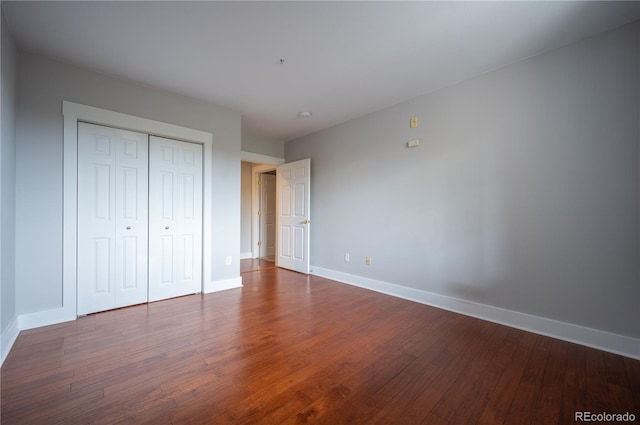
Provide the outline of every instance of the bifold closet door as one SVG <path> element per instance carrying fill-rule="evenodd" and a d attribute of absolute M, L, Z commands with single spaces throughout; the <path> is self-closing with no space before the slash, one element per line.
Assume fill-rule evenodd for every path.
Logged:
<path fill-rule="evenodd" d="M 178 141 L 150 135 L 149 163 L 149 301 L 153 301 L 200 292 L 202 283 L 202 184 L 203 156 L 202 145 Z"/>
<path fill-rule="evenodd" d="M 147 298 L 148 244 L 148 135 L 85 123 L 78 123 L 78 294 L 78 314 L 86 314 L 146 302 Z"/>

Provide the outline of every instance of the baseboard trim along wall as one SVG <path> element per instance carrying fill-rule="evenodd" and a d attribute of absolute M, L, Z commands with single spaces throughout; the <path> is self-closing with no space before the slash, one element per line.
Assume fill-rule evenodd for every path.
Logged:
<path fill-rule="evenodd" d="M 63 308 L 59 308 L 36 312 L 24 314 L 16 316 L 7 328 L 2 334 L 1 339 L 2 348 L 0 366 L 3 364 L 18 336 L 20 331 L 75 320 L 75 309 Z"/>
<path fill-rule="evenodd" d="M 249 259 L 253 258 L 253 254 L 250 250 L 249 252 L 245 252 L 240 254 L 240 259 Z"/>
<path fill-rule="evenodd" d="M 19 315 L 18 318 L 18 329 L 21 330 L 31 329 L 35 328 L 64 322 L 74 320 L 76 319 L 76 315 L 75 310 L 60 308 Z"/>
<path fill-rule="evenodd" d="M 51 325 L 77 319 L 74 314 L 70 313 L 70 309 L 60 308 L 49 310 L 31 313 L 16 316 L 2 334 L 0 341 L 0 366 L 2 365 L 21 331 L 38 327 Z M 235 288 L 242 287 L 242 277 L 240 276 L 235 278 L 213 281 L 205 284 L 203 293 L 210 293 Z"/>
<path fill-rule="evenodd" d="M 332 280 L 439 308 L 477 318 L 587 346 L 640 360 L 640 339 L 625 336 L 572 324 L 455 298 L 350 274 L 314 266 L 311 266 L 312 274 Z M 76 319 L 68 315 L 68 309 L 61 308 L 52 310 L 26 314 L 15 317 L 2 334 L 0 344 L 1 350 L 0 366 L 4 362 L 21 330 L 50 325 Z M 214 281 L 205 284 L 204 293 L 208 293 L 242 287 L 242 276 L 234 278 Z"/>
<path fill-rule="evenodd" d="M 640 359 L 640 339 L 625 336 L 550 319 L 446 296 L 426 291 L 376 280 L 320 267 L 312 266 L 311 273 L 315 275 L 351 285 L 443 309 L 450 311 L 555 338 L 617 354 L 636 359 Z"/>
<path fill-rule="evenodd" d="M 8 354 L 16 340 L 18 336 L 20 331 L 18 327 L 18 318 L 16 315 L 1 335 L 0 344 L 1 349 L 0 354 L 0 366 L 3 364 Z"/>
<path fill-rule="evenodd" d="M 227 279 L 212 281 L 205 284 L 203 293 L 207 294 L 213 292 L 242 287 L 242 277 L 238 275 L 238 277 Z"/>

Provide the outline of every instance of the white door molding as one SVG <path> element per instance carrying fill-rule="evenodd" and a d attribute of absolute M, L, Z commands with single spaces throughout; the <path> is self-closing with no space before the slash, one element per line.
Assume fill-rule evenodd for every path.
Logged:
<path fill-rule="evenodd" d="M 203 286 L 210 286 L 211 272 L 211 262 L 212 168 L 213 135 L 209 133 L 112 111 L 66 101 L 63 101 L 62 107 L 64 128 L 63 135 L 64 156 L 63 161 L 63 298 L 62 307 L 44 312 L 37 312 L 32 315 L 23 315 L 21 329 L 72 320 L 77 317 L 77 218 L 77 122 L 81 121 L 151 134 L 169 138 L 202 144 L 204 157 L 203 172 Z"/>
<path fill-rule="evenodd" d="M 258 164 L 279 165 L 285 163 L 285 159 L 283 158 L 276 157 L 244 151 L 241 151 L 241 161 L 253 163 Z"/>

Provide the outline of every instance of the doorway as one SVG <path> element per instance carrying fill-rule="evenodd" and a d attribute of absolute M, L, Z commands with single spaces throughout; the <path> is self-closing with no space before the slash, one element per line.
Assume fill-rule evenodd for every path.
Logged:
<path fill-rule="evenodd" d="M 283 163 L 281 159 L 273 157 L 255 158 L 251 157 L 244 159 L 241 163 L 241 254 L 240 267 L 241 273 L 275 268 L 275 247 L 276 243 L 275 230 L 275 182 L 277 165 Z M 257 162 L 265 159 L 270 162 Z"/>
<path fill-rule="evenodd" d="M 258 186 L 257 195 L 257 228 L 256 232 L 258 236 L 257 248 L 258 254 L 257 258 L 270 262 L 275 262 L 276 230 L 276 170 L 272 170 L 257 174 L 257 181 Z"/>
<path fill-rule="evenodd" d="M 258 258 L 269 257 L 270 252 L 274 252 L 276 266 L 285 268 L 307 274 L 309 273 L 309 238 L 310 216 L 310 159 L 305 159 L 293 162 L 277 165 L 259 165 L 252 167 L 252 253 L 251 258 Z M 275 198 L 274 217 L 272 221 L 262 219 L 267 213 L 260 210 L 263 204 L 267 207 L 269 195 L 262 196 L 262 186 L 269 183 L 264 183 L 263 179 L 270 181 L 275 172 Z M 271 243 L 275 244 L 273 251 L 269 251 Z M 260 240 L 264 236 L 266 241 Z"/>
<path fill-rule="evenodd" d="M 310 158 L 287 163 L 280 162 L 267 164 L 250 161 L 248 153 L 241 164 L 241 261 L 269 256 L 260 250 L 265 246 L 270 246 L 270 241 L 261 241 L 260 222 L 263 214 L 257 214 L 260 209 L 260 190 L 261 186 L 258 182 L 262 177 L 272 175 L 275 170 L 275 230 L 271 233 L 275 235 L 275 265 L 306 274 L 310 272 L 309 252 L 310 242 Z"/>

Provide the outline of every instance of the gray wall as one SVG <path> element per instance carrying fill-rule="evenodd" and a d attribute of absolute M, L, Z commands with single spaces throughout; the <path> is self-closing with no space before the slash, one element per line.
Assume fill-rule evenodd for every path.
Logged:
<path fill-rule="evenodd" d="M 240 199 L 241 118 L 239 113 L 175 94 L 112 78 L 28 53 L 18 52 L 18 93 L 16 163 L 16 261 L 17 314 L 22 314 L 60 307 L 62 294 L 62 169 L 63 159 L 62 100 L 70 101 L 213 133 L 212 244 L 212 281 L 239 277 Z M 230 254 L 235 260 L 231 266 L 225 266 L 225 258 Z"/>
<path fill-rule="evenodd" d="M 15 123 L 16 97 L 16 49 L 12 38 L 8 31 L 4 16 L 1 16 L 1 85 L 2 113 L 1 153 L 1 188 L 0 211 L 1 220 L 0 273 L 1 284 L 0 289 L 1 310 L 0 321 L 0 333 L 4 331 L 15 316 L 16 312 L 14 251 L 15 239 Z"/>
<path fill-rule="evenodd" d="M 284 155 L 284 142 L 266 137 L 261 136 L 244 127 L 242 130 L 242 151 L 255 153 L 283 159 Z"/>
<path fill-rule="evenodd" d="M 528 59 L 286 144 L 284 157 L 289 161 L 310 157 L 312 166 L 312 226 L 311 263 L 316 266 L 632 337 L 640 337 L 640 251 L 639 56 L 639 24 L 635 23 L 575 44 Z M 404 143 L 419 137 L 421 146 L 410 150 Z M 419 128 L 409 129 L 409 119 L 418 115 Z M 371 267 L 363 264 L 366 255 L 373 257 Z M 344 262 L 345 252 L 351 253 L 351 263 Z"/>

